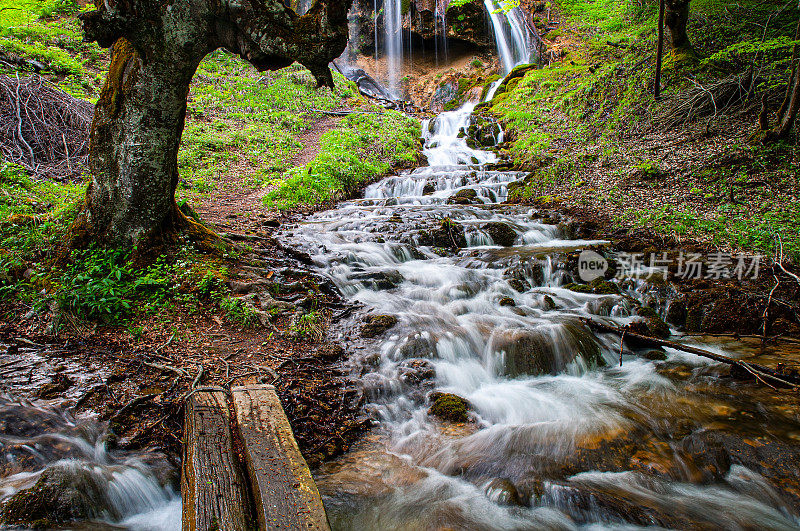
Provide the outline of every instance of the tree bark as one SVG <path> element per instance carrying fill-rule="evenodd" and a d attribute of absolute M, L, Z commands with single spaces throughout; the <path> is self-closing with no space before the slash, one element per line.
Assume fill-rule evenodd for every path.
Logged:
<path fill-rule="evenodd" d="M 666 0 L 665 22 L 670 31 L 673 54 L 676 60 L 686 60 L 694 57 L 694 50 L 690 39 L 688 35 L 687 27 L 689 16 L 689 10 L 690 0 Z"/>
<path fill-rule="evenodd" d="M 129 0 L 125 2 L 101 1 L 98 9 L 81 15 L 86 39 L 113 49 L 111 66 L 97 106 L 91 131 L 89 167 L 92 179 L 87 194 L 85 206 L 73 230 L 73 245 L 84 245 L 91 241 L 122 247 L 147 247 L 182 229 L 203 240 L 213 240 L 212 233 L 184 216 L 175 205 L 174 196 L 178 180 L 177 155 L 187 109 L 187 98 L 192 77 L 203 58 L 216 48 L 224 48 L 241 56 L 260 70 L 284 68 L 297 60 L 310 69 L 320 85 L 334 86 L 328 63 L 344 51 L 347 38 L 346 14 L 352 0 L 318 0 L 305 16 L 300 17 L 278 0 Z"/>

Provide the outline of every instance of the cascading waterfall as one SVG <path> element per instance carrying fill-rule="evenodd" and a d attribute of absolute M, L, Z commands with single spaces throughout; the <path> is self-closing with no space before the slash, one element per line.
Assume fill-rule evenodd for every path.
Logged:
<path fill-rule="evenodd" d="M 399 81 L 402 70 L 403 62 L 402 6 L 402 0 L 384 0 L 385 53 L 387 62 L 387 74 L 389 90 L 398 98 L 400 97 L 400 88 Z"/>
<path fill-rule="evenodd" d="M 524 14 L 519 7 L 506 11 L 502 10 L 498 0 L 483 0 L 490 18 L 498 51 L 500 57 L 503 76 L 507 75 L 515 66 L 529 62 L 530 58 L 530 34 L 524 21 Z M 502 78 L 494 82 L 487 92 L 486 100 L 491 100 L 502 81 Z"/>
<path fill-rule="evenodd" d="M 293 3 L 295 11 L 300 15 L 304 14 L 310 9 L 313 4 L 313 0 L 295 0 L 295 2 Z"/>
<path fill-rule="evenodd" d="M 170 472 L 171 466 L 161 457 L 146 453 L 110 452 L 106 450 L 102 426 L 92 418 L 74 419 L 68 411 L 46 403 L 32 403 L 25 400 L 16 400 L 6 395 L 0 395 L 0 446 L 3 450 L 3 466 L 12 473 L 0 478 L 0 505 L 21 490 L 32 488 L 41 477 L 56 478 L 49 480 L 54 489 L 65 488 L 65 500 L 70 494 L 70 485 L 80 490 L 82 507 L 74 509 L 94 516 L 94 521 L 80 529 L 104 528 L 123 529 L 135 531 L 177 531 L 181 525 L 181 499 L 179 493 L 161 485 L 155 471 Z M 34 351 L 29 356 L 39 356 Z"/>
<path fill-rule="evenodd" d="M 569 239 L 569 231 L 540 217 L 531 207 L 503 205 L 510 184 L 525 174 L 494 169 L 495 153 L 470 147 L 466 139 L 474 103 L 423 123 L 424 153 L 430 165 L 389 177 L 367 187 L 363 199 L 342 203 L 334 210 L 318 213 L 286 234 L 335 282 L 344 295 L 376 315 L 393 315 L 398 321 L 376 344 L 357 339 L 357 323 L 343 323 L 335 340 L 348 345 L 352 355 L 348 362 L 380 427 L 348 454 L 318 471 L 317 479 L 333 529 L 523 529 L 636 528 L 671 523 L 668 527 L 798 528 L 798 511 L 779 497 L 767 480 L 755 471 L 702 451 L 698 458 L 703 467 L 720 467 L 721 473 L 700 483 L 694 477 L 687 433 L 703 434 L 707 423 L 734 434 L 742 422 L 729 413 L 739 407 L 755 413 L 753 418 L 778 418 L 783 402 L 761 403 L 758 395 L 729 397 L 717 388 L 713 406 L 708 404 L 706 364 L 668 350 L 663 361 L 651 361 L 626 350 L 621 368 L 619 339 L 594 335 L 580 320 L 589 317 L 622 327 L 634 320 L 633 300 L 642 300 L 645 285 L 641 279 L 619 284 L 619 295 L 590 295 L 564 288 L 574 277 L 565 264 L 578 251 L 609 242 Z M 428 413 L 432 391 L 454 393 L 466 399 L 473 410 L 471 424 L 442 424 Z M 510 22 L 502 40 L 511 64 L 524 61 L 522 41 Z M 782 417 L 768 427 L 800 433 L 800 422 Z M 646 440 L 636 458 L 613 448 L 617 440 L 633 445 Z M 670 521 L 679 505 L 682 517 Z"/>
<path fill-rule="evenodd" d="M 448 60 L 447 14 L 446 13 L 449 2 L 449 0 L 436 0 L 434 14 L 434 29 L 435 51 L 435 58 L 437 66 L 442 62 L 446 64 Z"/>

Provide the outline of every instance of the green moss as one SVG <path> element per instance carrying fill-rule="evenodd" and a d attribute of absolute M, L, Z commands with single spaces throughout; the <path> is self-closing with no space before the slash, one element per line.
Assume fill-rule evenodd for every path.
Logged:
<path fill-rule="evenodd" d="M 471 407 L 469 403 L 464 399 L 454 394 L 446 393 L 438 393 L 433 397 L 433 403 L 427 412 L 431 415 L 435 416 L 442 420 L 459 423 L 463 423 L 469 420 L 468 412 Z"/>
<path fill-rule="evenodd" d="M 620 290 L 618 285 L 601 278 L 597 278 L 588 284 L 583 284 L 571 283 L 564 286 L 565 288 L 578 293 L 595 294 L 600 295 L 619 294 Z"/>

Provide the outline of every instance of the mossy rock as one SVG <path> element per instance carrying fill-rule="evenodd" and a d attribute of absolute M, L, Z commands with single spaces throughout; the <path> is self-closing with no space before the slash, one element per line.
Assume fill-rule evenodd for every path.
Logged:
<path fill-rule="evenodd" d="M 564 286 L 565 288 L 575 292 L 581 293 L 603 295 L 620 294 L 620 290 L 619 286 L 602 278 L 598 278 L 587 284 L 583 284 L 571 283 Z"/>
<path fill-rule="evenodd" d="M 511 378 L 523 375 L 533 375 L 558 374 L 567 369 L 570 364 L 577 361 L 586 368 L 601 367 L 605 365 L 600 348 L 593 334 L 580 324 L 571 321 L 556 325 L 530 329 L 519 329 L 507 330 L 496 334 L 491 345 L 491 351 L 503 354 L 504 364 L 503 373 Z"/>
<path fill-rule="evenodd" d="M 441 420 L 458 423 L 463 423 L 469 421 L 469 416 L 468 412 L 471 408 L 469 402 L 457 395 L 450 393 L 433 393 L 429 396 L 432 403 L 428 411 L 429 414 L 438 418 Z"/>
<path fill-rule="evenodd" d="M 373 338 L 383 333 L 397 324 L 398 320 L 395 316 L 389 315 L 369 315 L 366 319 L 364 324 L 361 329 L 361 336 L 365 338 Z"/>
<path fill-rule="evenodd" d="M 656 311 L 648 307 L 640 307 L 635 310 L 636 315 L 643 318 L 643 321 L 632 322 L 629 326 L 632 332 L 658 338 L 666 338 L 670 336 L 671 332 L 669 326 L 664 322 Z"/>
<path fill-rule="evenodd" d="M 674 300 L 668 304 L 665 319 L 666 321 L 677 326 L 685 326 L 687 319 L 687 310 L 685 302 L 681 300 Z"/>
<path fill-rule="evenodd" d="M 464 189 L 460 190 L 454 194 L 448 199 L 447 203 L 450 204 L 469 205 L 477 203 L 478 201 L 477 191 L 473 189 L 469 188 Z"/>

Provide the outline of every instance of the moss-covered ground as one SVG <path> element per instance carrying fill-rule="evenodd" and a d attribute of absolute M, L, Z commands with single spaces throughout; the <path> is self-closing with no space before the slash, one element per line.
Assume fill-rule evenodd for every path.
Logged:
<path fill-rule="evenodd" d="M 506 90 L 497 93 L 490 110 L 505 123 L 510 139 L 505 152 L 518 166 L 532 171 L 524 186 L 516 190 L 514 199 L 543 205 L 584 208 L 621 226 L 647 228 L 676 238 L 706 241 L 727 250 L 774 254 L 783 243 L 785 255 L 800 259 L 800 221 L 797 135 L 785 142 L 767 145 L 751 142 L 764 94 L 774 112 L 782 100 L 789 72 L 794 31 L 799 13 L 797 6 L 783 2 L 696 0 L 691 3 L 689 33 L 695 45 L 696 59 L 671 55 L 668 42 L 663 72 L 663 98 L 656 102 L 653 96 L 657 29 L 657 2 L 598 0 L 594 2 L 556 0 L 549 23 L 543 13 L 535 19 L 547 45 L 550 64 L 509 82 Z"/>

